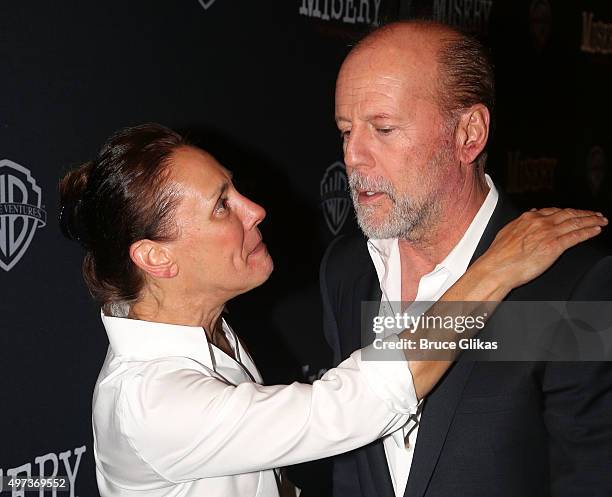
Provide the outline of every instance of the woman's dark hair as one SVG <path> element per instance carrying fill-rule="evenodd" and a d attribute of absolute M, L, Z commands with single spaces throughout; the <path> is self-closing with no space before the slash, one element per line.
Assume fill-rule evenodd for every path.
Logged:
<path fill-rule="evenodd" d="M 129 304 L 138 298 L 144 282 L 143 274 L 130 259 L 129 248 L 135 242 L 142 239 L 165 241 L 173 239 L 176 235 L 173 215 L 177 199 L 176 191 L 168 185 L 169 167 L 174 150 L 188 145 L 183 137 L 171 130 L 158 124 L 151 123 L 123 129 L 112 135 L 102 147 L 97 158 L 67 173 L 60 182 L 60 228 L 67 238 L 80 242 L 85 250 L 83 265 L 83 275 L 90 293 L 103 308 L 106 315 L 126 314 Z"/>

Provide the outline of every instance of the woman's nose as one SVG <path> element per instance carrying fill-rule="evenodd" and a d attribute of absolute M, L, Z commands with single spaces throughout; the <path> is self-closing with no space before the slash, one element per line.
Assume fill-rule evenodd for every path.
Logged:
<path fill-rule="evenodd" d="M 245 228 L 250 229 L 262 222 L 266 215 L 266 212 L 264 208 L 258 204 L 243 196 L 244 208 L 244 214 L 245 212 L 243 223 L 244 221 Z"/>

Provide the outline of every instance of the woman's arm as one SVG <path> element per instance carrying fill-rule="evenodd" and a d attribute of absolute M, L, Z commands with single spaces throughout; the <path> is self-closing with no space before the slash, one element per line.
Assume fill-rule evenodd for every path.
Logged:
<path fill-rule="evenodd" d="M 264 386 L 248 382 L 235 386 L 223 381 L 213 372 L 191 359 L 179 357 L 126 365 L 126 370 L 105 381 L 99 388 L 108 390 L 107 398 L 117 397 L 115 403 L 94 407 L 94 430 L 100 451 L 110 451 L 101 456 L 102 461 L 120 460 L 120 454 L 113 454 L 113 443 L 102 444 L 109 419 L 119 418 L 120 439 L 129 441 L 129 446 L 150 469 L 146 474 L 155 480 L 152 485 L 257 471 L 335 455 L 367 444 L 396 430 L 406 424 L 418 405 L 417 395 L 422 398 L 449 367 L 450 361 L 405 361 L 402 350 L 393 351 L 400 360 L 368 361 L 363 358 L 364 350 L 358 350 L 336 368 L 330 370 L 312 385 L 302 384 Z M 606 223 L 599 217 L 568 212 L 548 214 L 541 212 L 525 215 L 502 230 L 489 250 L 442 299 L 447 300 L 501 300 L 510 290 L 543 272 L 564 249 L 596 234 L 594 227 Z M 129 484 L 135 476 L 130 468 L 118 465 L 108 470 L 116 480 Z"/>
<path fill-rule="evenodd" d="M 470 266 L 464 275 L 427 311 L 426 315 L 448 315 L 449 309 L 464 316 L 482 314 L 482 307 L 486 307 L 487 319 L 500 301 L 513 289 L 526 283 L 537 277 L 550 267 L 565 250 L 600 233 L 601 227 L 607 225 L 607 219 L 598 213 L 572 209 L 547 208 L 527 212 L 508 224 L 499 232 L 488 250 Z M 411 371 L 416 392 L 419 399 L 423 398 L 434 386 L 449 367 L 457 353 L 449 352 L 450 360 L 415 360 L 415 353 L 407 350 L 405 354 Z M 447 330 L 419 329 L 419 337 L 448 341 L 469 338 L 469 330 L 460 334 Z M 400 339 L 414 338 L 414 333 L 406 330 L 399 335 Z M 443 303 L 451 301 L 461 301 L 463 305 L 451 308 Z"/>

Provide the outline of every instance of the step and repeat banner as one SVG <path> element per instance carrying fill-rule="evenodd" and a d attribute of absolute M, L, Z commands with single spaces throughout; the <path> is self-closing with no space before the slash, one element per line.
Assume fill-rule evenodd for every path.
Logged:
<path fill-rule="evenodd" d="M 339 134 L 334 125 L 334 87 L 337 70 L 352 43 L 373 27 L 399 18 L 430 17 L 471 31 L 491 46 L 498 80 L 498 105 L 488 167 L 491 175 L 521 206 L 565 205 L 599 209 L 611 216 L 612 7 L 608 1 L 512 0 L 285 0 L 255 2 L 251 0 L 101 1 L 26 2 L 7 0 L 0 7 L 0 403 L 0 486 L 9 476 L 68 476 L 71 496 L 97 496 L 91 425 L 91 393 L 108 344 L 98 313 L 81 279 L 81 249 L 61 237 L 58 227 L 58 181 L 65 171 L 93 157 L 108 134 L 121 127 L 154 120 L 184 133 L 212 153 L 234 173 L 238 189 L 268 210 L 262 231 L 277 269 L 264 286 L 230 303 L 228 319 L 247 344 L 268 382 L 314 381 L 331 365 L 331 355 L 321 333 L 317 267 L 326 246 L 338 235 L 356 230 L 347 188 Z M 295 468 L 292 473 L 307 495 L 326 496 L 328 471 L 325 463 Z M 2 487 L 8 495 L 25 495 Z"/>

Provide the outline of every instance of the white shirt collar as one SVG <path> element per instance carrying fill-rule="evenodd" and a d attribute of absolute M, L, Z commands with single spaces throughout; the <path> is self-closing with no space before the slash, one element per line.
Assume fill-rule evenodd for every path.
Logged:
<path fill-rule="evenodd" d="M 483 203 L 478 211 L 461 239 L 441 263 L 435 267 L 445 267 L 458 279 L 464 274 L 483 234 L 497 204 L 499 195 L 490 177 L 485 175 L 486 182 L 489 187 L 489 191 Z"/>
<path fill-rule="evenodd" d="M 108 316 L 101 312 L 101 318 L 107 333 L 113 354 L 125 360 L 148 360 L 166 357 L 185 357 L 193 359 L 212 370 L 224 375 L 236 378 L 232 370 L 238 369 L 243 372 L 245 368 L 256 382 L 261 382 L 261 377 L 247 351 L 241 346 L 240 342 L 227 322 L 222 317 L 222 329 L 236 354 L 236 360 L 228 356 L 209 341 L 207 335 L 202 327 L 171 324 Z"/>
<path fill-rule="evenodd" d="M 460 240 L 444 259 L 436 266 L 432 272 L 422 278 L 429 278 L 442 273 L 447 273 L 449 277 L 440 277 L 440 287 L 447 286 L 448 281 L 452 281 L 451 285 L 465 272 L 496 206 L 498 201 L 499 195 L 489 175 L 484 174 L 489 191 L 483 203 Z M 397 238 L 394 239 L 369 239 L 367 245 L 381 284 L 381 288 L 389 301 L 401 301 L 401 267 L 398 242 Z M 432 299 L 432 293 L 428 292 L 423 300 Z M 421 300 L 419 295 L 416 300 Z"/>

